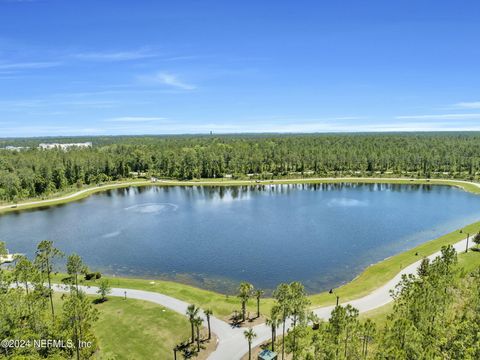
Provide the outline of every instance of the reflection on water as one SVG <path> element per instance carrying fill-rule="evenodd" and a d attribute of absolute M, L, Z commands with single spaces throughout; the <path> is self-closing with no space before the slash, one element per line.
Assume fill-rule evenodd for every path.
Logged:
<path fill-rule="evenodd" d="M 231 187 L 214 186 L 128 188 L 107 191 L 64 206 L 0 216 L 0 239 L 7 241 L 10 251 L 34 255 L 34 245 L 43 239 L 52 239 L 65 253 L 78 252 L 91 268 L 113 274 L 141 277 L 160 277 L 193 284 L 206 288 L 229 292 L 243 279 L 263 288 L 272 290 L 279 282 L 299 280 L 311 291 L 324 290 L 350 280 L 370 264 L 477 220 L 480 216 L 480 197 L 447 186 L 335 183 L 330 184 L 291 184 L 287 185 L 265 184 Z"/>
<path fill-rule="evenodd" d="M 150 214 L 155 214 L 164 212 L 169 211 L 175 211 L 178 209 L 178 205 L 170 203 L 146 203 L 144 204 L 140 204 L 127 207 L 125 210 L 139 213 Z"/>

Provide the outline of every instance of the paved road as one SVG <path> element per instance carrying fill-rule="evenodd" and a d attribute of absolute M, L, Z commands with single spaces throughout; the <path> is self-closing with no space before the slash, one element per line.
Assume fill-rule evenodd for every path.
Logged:
<path fill-rule="evenodd" d="M 124 297 L 126 291 L 127 298 L 149 301 L 163 306 L 180 314 L 185 315 L 189 304 L 185 302 L 169 296 L 154 292 L 122 288 L 112 288 L 111 296 Z M 230 325 L 224 322 L 211 315 L 210 319 L 212 332 L 218 337 L 219 343 L 227 341 L 234 333 Z M 97 295 L 98 287 L 92 286 L 79 286 L 86 293 L 90 295 Z M 54 291 L 63 292 L 69 292 L 68 287 L 64 285 L 54 284 L 53 287 Z M 204 320 L 206 326 L 206 318 L 201 310 L 201 316 Z"/>
<path fill-rule="evenodd" d="M 218 339 L 218 346 L 215 352 L 210 355 L 209 360 L 233 360 L 240 359 L 248 350 L 247 342 L 244 338 L 243 333 L 244 329 L 234 328 L 225 322 L 211 316 L 211 327 Z M 350 304 L 355 307 L 361 312 L 365 312 L 383 306 L 391 301 L 390 292 L 400 280 L 403 274 L 414 274 L 421 260 L 420 260 L 406 267 L 387 283 L 366 296 L 346 303 L 342 303 L 342 305 Z M 137 290 L 118 288 L 114 288 L 111 295 L 123 297 L 126 290 L 127 297 L 137 299 L 144 300 L 159 304 L 179 313 L 185 315 L 188 304 L 180 300 L 159 293 Z M 270 328 L 263 324 L 253 327 L 257 335 L 252 346 L 256 346 L 270 338 Z M 91 189 L 85 189 L 73 194 L 63 197 L 55 199 L 30 202 L 18 205 L 18 207 L 37 204 L 43 204 L 48 205 L 49 202 L 60 200 L 67 200 L 83 193 L 91 191 Z M 334 306 L 328 306 L 314 309 L 314 312 L 320 317 L 327 320 Z M 457 251 L 464 251 L 466 246 L 466 240 L 463 240 L 454 245 Z M 83 287 L 84 291 L 89 294 L 96 294 L 98 288 L 94 287 Z M 215 184 L 215 182 L 202 181 L 204 182 L 194 182 L 199 185 Z M 65 291 L 64 287 L 59 285 L 55 285 L 57 291 Z M 480 184 L 463 181 L 456 181 L 462 183 L 473 184 L 480 188 Z M 345 178 L 344 181 L 352 181 L 362 179 L 360 178 Z M 439 255 L 439 252 L 428 257 L 432 259 Z M 370 178 L 370 180 L 387 180 L 380 178 Z M 310 179 L 311 180 L 329 180 L 324 178 Z M 0 210 L 12 206 L 1 206 Z M 103 187 L 106 188 L 115 186 L 114 184 Z M 127 186 L 130 184 L 123 184 Z"/>
<path fill-rule="evenodd" d="M 248 350 L 248 346 L 243 334 L 244 329 L 240 328 L 235 328 L 223 321 L 213 316 L 211 318 L 211 324 L 212 332 L 218 337 L 218 345 L 216 351 L 209 356 L 208 360 L 236 360 L 241 358 Z M 370 311 L 391 302 L 390 290 L 394 289 L 404 274 L 415 274 L 418 267 L 421 261 L 421 259 L 402 270 L 392 279 L 388 282 L 367 295 L 358 299 L 343 303 L 342 305 L 350 304 L 362 312 Z M 189 304 L 185 302 L 169 296 L 154 292 L 121 288 L 113 288 L 111 295 L 121 297 L 127 292 L 127 297 L 130 298 L 148 301 L 161 305 L 185 316 L 187 308 Z M 260 324 L 252 327 L 257 335 L 253 343 L 254 347 L 269 339 L 271 334 L 269 327 L 264 324 Z M 334 306 L 327 306 L 314 309 L 314 313 L 324 320 L 328 319 Z M 466 238 L 465 239 L 453 245 L 458 253 L 465 251 L 466 245 Z M 98 287 L 90 287 L 82 286 L 81 288 L 88 294 L 96 295 Z M 66 287 L 62 285 L 55 285 L 55 291 L 66 291 Z M 433 259 L 440 255 L 439 251 L 427 257 Z M 475 244 L 470 240 L 469 247 Z M 287 322 L 287 328 L 291 325 Z"/>
<path fill-rule="evenodd" d="M 87 188 L 71 194 L 55 198 L 43 200 L 32 201 L 23 203 L 4 205 L 0 206 L 0 210 L 15 207 L 16 209 L 20 209 L 23 207 L 34 205 L 48 205 L 55 202 L 60 201 L 71 199 L 76 197 L 85 193 L 91 192 L 94 190 L 99 189 L 106 190 L 110 188 L 114 188 L 119 185 L 130 186 L 140 183 L 144 182 L 138 182 L 118 183 L 109 184 L 92 188 Z M 144 185 L 149 185 L 146 181 Z"/>
<path fill-rule="evenodd" d="M 104 189 L 114 188 L 120 185 L 127 187 L 140 184 L 145 185 L 176 184 L 174 185 L 221 185 L 223 182 L 204 180 L 206 181 L 184 181 L 166 180 L 160 179 L 155 183 L 147 181 L 140 181 L 121 183 L 113 183 L 93 188 L 89 188 L 81 190 L 72 194 L 51 199 L 34 201 L 22 203 L 5 205 L 0 206 L 0 210 L 14 207 L 19 210 L 23 207 L 34 205 L 48 205 L 55 202 L 74 198 L 85 193 L 91 192 L 99 188 Z M 280 179 L 259 181 L 260 183 L 265 184 L 283 182 L 287 181 L 295 183 L 296 182 L 313 181 L 344 180 L 345 182 L 363 180 L 377 181 L 396 180 L 412 180 L 408 178 L 369 178 L 348 177 L 344 178 L 314 178 L 292 179 Z M 454 182 L 468 184 L 472 184 L 480 188 L 480 184 L 472 182 L 461 180 L 435 179 L 431 179 L 440 182 Z M 257 183 L 253 180 L 239 180 L 238 183 Z M 414 179 L 424 181 L 430 179 Z M 237 180 L 233 180 L 234 183 Z"/>
<path fill-rule="evenodd" d="M 415 274 L 418 267 L 422 259 L 408 266 L 402 270 L 392 279 L 384 285 L 375 290 L 371 293 L 361 298 L 340 304 L 345 305 L 350 304 L 356 308 L 361 312 L 369 311 L 387 304 L 392 301 L 390 294 L 390 290 L 394 289 L 400 280 L 403 274 Z M 209 357 L 209 360 L 223 360 L 232 359 L 230 360 L 240 359 L 248 350 L 247 343 L 243 335 L 243 330 L 235 332 L 234 336 L 230 336 L 219 343 L 217 350 Z M 252 345 L 256 346 L 269 339 L 271 335 L 270 328 L 263 323 L 254 327 L 254 330 L 257 335 Z M 314 313 L 324 320 L 328 319 L 334 306 L 327 306 L 314 309 Z M 454 245 L 457 252 L 465 251 L 466 245 L 466 238 Z M 427 257 L 433 259 L 441 254 L 439 251 Z M 468 247 L 472 246 L 471 240 Z"/>

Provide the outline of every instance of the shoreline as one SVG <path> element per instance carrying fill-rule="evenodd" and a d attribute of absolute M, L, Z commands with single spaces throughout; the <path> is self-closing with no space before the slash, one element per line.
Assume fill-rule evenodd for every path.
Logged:
<path fill-rule="evenodd" d="M 0 216 L 7 213 L 14 212 L 18 212 L 61 205 L 80 200 L 100 192 L 122 188 L 135 187 L 162 186 L 253 186 L 277 184 L 307 184 L 352 183 L 375 184 L 375 183 L 388 184 L 434 185 L 444 185 L 456 187 L 468 192 L 475 194 L 480 194 L 480 183 L 477 183 L 465 180 L 443 179 L 386 178 L 376 177 L 367 178 L 363 177 L 341 177 L 337 178 L 329 177 L 323 178 L 305 178 L 283 179 L 261 180 L 228 180 L 220 179 L 216 180 L 208 179 L 188 180 L 184 181 L 180 180 L 168 180 L 160 179 L 154 182 L 147 180 L 138 180 L 114 182 L 88 187 L 72 193 L 67 193 L 64 195 L 55 196 L 50 199 L 42 199 L 38 200 L 34 199 L 18 203 L 11 203 L 0 205 Z"/>
<path fill-rule="evenodd" d="M 93 188 L 84 189 L 78 192 L 55 199 L 25 203 L 11 210 L 16 211 L 29 210 L 40 207 L 60 205 L 59 200 L 62 204 L 82 199 L 98 192 L 120 188 L 136 186 L 233 186 L 281 184 L 347 183 L 372 183 L 428 185 L 444 185 L 453 186 L 475 194 L 480 194 L 480 184 L 462 180 L 391 178 L 316 178 L 314 179 L 287 179 L 269 180 L 260 182 L 239 180 L 227 181 L 216 180 L 210 181 L 160 181 L 153 183 L 149 181 L 138 181 L 110 184 Z M 444 245 L 457 243 L 466 233 L 473 234 L 480 231 L 480 221 L 479 221 L 439 237 L 425 242 L 409 250 L 393 255 L 368 266 L 364 269 L 349 282 L 338 285 L 336 291 L 345 302 L 367 294 L 386 283 L 399 271 L 417 261 L 421 258 L 432 254 L 439 250 Z M 193 301 L 201 304 L 215 302 L 225 311 L 224 306 L 236 304 L 235 297 L 215 291 L 204 289 L 194 285 L 174 281 L 155 278 L 140 278 L 117 276 L 106 276 L 113 284 L 123 287 L 142 290 L 149 290 L 180 298 L 185 301 Z M 334 304 L 334 298 L 327 292 L 323 292 L 309 295 L 313 307 Z M 0 213 L 8 213 L 11 205 L 0 207 Z M 268 307 L 271 298 L 265 298 Z"/>

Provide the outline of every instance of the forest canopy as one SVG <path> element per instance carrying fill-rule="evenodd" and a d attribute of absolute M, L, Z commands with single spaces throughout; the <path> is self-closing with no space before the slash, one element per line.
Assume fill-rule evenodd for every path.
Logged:
<path fill-rule="evenodd" d="M 251 177 L 265 179 L 280 177 L 348 176 L 395 176 L 474 179 L 480 178 L 480 132 L 451 132 L 447 133 L 316 134 L 290 135 L 269 134 L 253 135 L 125 136 L 109 137 L 0 139 L 0 201 L 13 201 L 21 199 L 43 196 L 69 188 L 127 178 L 140 174 L 173 179 L 216 178 L 226 177 L 243 178 Z M 79 148 L 44 150 L 37 148 L 40 143 L 66 143 L 90 141 L 94 144 L 91 148 Z M 6 146 L 21 147 L 12 149 Z"/>

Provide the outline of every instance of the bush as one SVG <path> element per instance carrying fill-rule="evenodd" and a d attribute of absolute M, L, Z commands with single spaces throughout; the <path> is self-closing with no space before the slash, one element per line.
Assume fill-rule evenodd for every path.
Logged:
<path fill-rule="evenodd" d="M 95 273 L 85 273 L 84 277 L 86 281 L 87 280 L 88 282 L 88 280 L 92 280 L 95 276 Z"/>
<path fill-rule="evenodd" d="M 85 276 L 85 280 L 87 280 L 100 279 L 102 275 L 101 274 L 100 272 L 86 272 L 84 278 Z"/>

